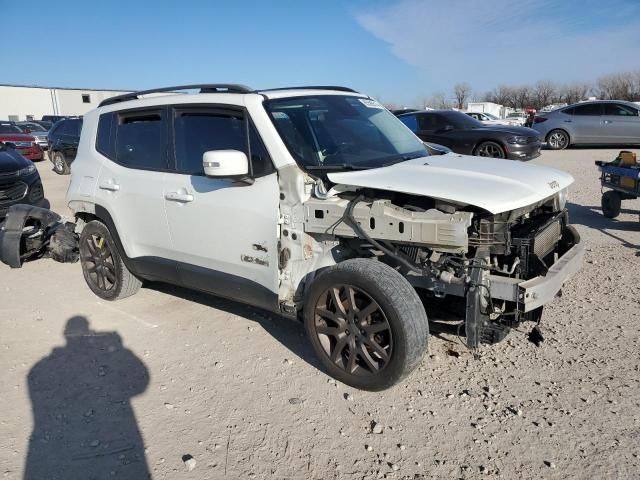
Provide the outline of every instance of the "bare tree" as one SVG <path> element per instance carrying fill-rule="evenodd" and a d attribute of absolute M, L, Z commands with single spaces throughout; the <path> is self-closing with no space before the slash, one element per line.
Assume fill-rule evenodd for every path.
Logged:
<path fill-rule="evenodd" d="M 454 87 L 454 95 L 458 109 L 462 110 L 465 108 L 465 104 L 469 99 L 472 90 L 470 85 L 465 82 L 457 83 Z"/>
<path fill-rule="evenodd" d="M 600 97 L 604 99 L 633 101 L 639 97 L 640 93 L 636 87 L 636 74 L 632 72 L 623 72 L 604 76 L 599 78 L 597 81 L 597 90 Z"/>
<path fill-rule="evenodd" d="M 531 98 L 531 102 L 533 107 L 539 110 L 544 107 L 551 104 L 557 97 L 557 89 L 555 85 L 550 81 L 546 80 L 542 80 L 537 82 L 533 92 L 533 98 Z"/>
<path fill-rule="evenodd" d="M 447 109 L 451 108 L 451 104 L 445 94 L 441 92 L 435 92 L 427 99 L 425 103 L 425 107 L 429 107 L 437 109 Z"/>
<path fill-rule="evenodd" d="M 569 104 L 573 104 L 586 99 L 588 95 L 592 88 L 591 84 L 580 82 L 574 82 L 574 83 L 563 85 L 558 91 L 558 96 L 556 101 L 559 103 L 562 102 Z"/>
<path fill-rule="evenodd" d="M 493 90 L 485 95 L 485 101 L 495 103 L 501 105 L 506 105 L 511 97 L 513 88 L 505 85 L 502 85 L 497 87 Z"/>

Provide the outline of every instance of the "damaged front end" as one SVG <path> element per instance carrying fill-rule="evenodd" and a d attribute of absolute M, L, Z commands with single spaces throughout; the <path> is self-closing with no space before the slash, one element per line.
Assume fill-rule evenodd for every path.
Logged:
<path fill-rule="evenodd" d="M 448 296 L 465 298 L 465 331 L 468 346 L 475 349 L 482 343 L 494 343 L 502 339 L 510 329 L 525 321 L 540 321 L 543 305 L 558 295 L 563 285 L 581 266 L 583 250 L 577 231 L 569 225 L 567 212 L 554 197 L 526 207 L 498 214 L 492 214 L 477 208 L 427 198 L 374 190 L 360 189 L 321 198 L 311 198 L 305 202 L 305 232 L 321 242 L 341 238 L 341 249 L 347 248 L 356 256 L 375 257 L 399 270 L 415 288 L 429 296 L 440 298 Z"/>
<path fill-rule="evenodd" d="M 70 222 L 63 222 L 61 217 L 53 211 L 46 209 L 29 205 L 14 205 L 9 210 L 6 218 L 0 229 L 0 261 L 13 268 L 20 268 L 27 261 L 43 257 L 49 257 L 58 262 L 69 263 L 77 262 L 79 258 L 78 239 L 75 229 L 75 224 Z"/>

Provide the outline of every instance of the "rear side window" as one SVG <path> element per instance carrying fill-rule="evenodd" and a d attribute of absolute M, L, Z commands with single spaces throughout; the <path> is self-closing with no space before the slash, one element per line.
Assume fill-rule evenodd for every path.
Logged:
<path fill-rule="evenodd" d="M 116 160 L 116 152 L 115 131 L 116 121 L 115 123 L 116 115 L 113 113 L 108 113 L 100 115 L 98 125 L 96 141 L 96 150 L 107 157 L 112 160 Z"/>
<path fill-rule="evenodd" d="M 115 149 L 116 161 L 126 167 L 151 170 L 167 170 L 166 142 L 165 137 L 166 127 L 163 110 L 156 111 L 145 111 L 125 112 L 119 114 L 116 130 L 116 145 Z"/>
<path fill-rule="evenodd" d="M 177 172 L 192 175 L 203 175 L 202 157 L 205 152 L 219 150 L 238 150 L 246 153 L 252 162 L 254 176 L 261 176 L 272 172 L 271 161 L 262 142 L 251 124 L 249 131 L 249 145 L 247 145 L 247 134 L 245 118 L 241 112 L 220 111 L 211 109 L 203 110 L 176 111 L 174 122 L 174 147 Z"/>
<path fill-rule="evenodd" d="M 408 128 L 414 132 L 416 132 L 418 128 L 418 125 L 416 115 L 405 115 L 398 118 L 408 127 Z"/>

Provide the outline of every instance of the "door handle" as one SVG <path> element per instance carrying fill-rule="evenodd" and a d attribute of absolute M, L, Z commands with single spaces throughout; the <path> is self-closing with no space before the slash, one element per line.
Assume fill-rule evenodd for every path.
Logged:
<path fill-rule="evenodd" d="M 174 192 L 169 192 L 165 194 L 165 200 L 180 202 L 185 203 L 192 202 L 194 199 L 193 194 Z"/>
<path fill-rule="evenodd" d="M 565 123 L 572 123 L 572 120 L 564 120 Z"/>
<path fill-rule="evenodd" d="M 614 123 L 610 120 L 603 120 L 604 125 L 605 124 L 607 124 Z"/>
<path fill-rule="evenodd" d="M 111 179 L 105 182 L 101 182 L 99 185 L 99 188 L 104 190 L 113 191 L 119 191 L 120 187 L 114 180 Z"/>

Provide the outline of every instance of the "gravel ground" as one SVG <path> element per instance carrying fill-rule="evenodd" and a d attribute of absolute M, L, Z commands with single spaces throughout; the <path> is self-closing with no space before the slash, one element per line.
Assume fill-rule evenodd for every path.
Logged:
<path fill-rule="evenodd" d="M 502 344 L 482 347 L 477 359 L 450 334 L 432 335 L 428 353 L 419 369 L 401 385 L 381 393 L 360 392 L 336 382 L 320 371 L 300 326 L 252 308 L 168 286 L 149 285 L 133 297 L 116 303 L 102 302 L 86 288 L 79 266 L 41 260 L 14 271 L 0 265 L 0 319 L 3 331 L 0 347 L 0 378 L 5 413 L 0 417 L 0 473 L 6 478 L 87 478 L 145 478 L 148 472 L 154 479 L 285 478 L 323 479 L 398 478 L 640 478 L 640 358 L 639 353 L 640 201 L 627 201 L 618 220 L 605 219 L 600 212 L 600 186 L 594 160 L 612 160 L 618 150 L 574 149 L 561 152 L 546 151 L 534 162 L 569 171 L 577 180 L 571 191 L 570 215 L 587 244 L 586 262 L 581 273 L 564 289 L 564 295 L 546 308 L 542 323 L 546 340 L 540 348 L 527 341 L 528 326 L 513 332 Z M 38 165 L 53 208 L 63 213 L 67 178 L 53 174 L 47 161 Z"/>

